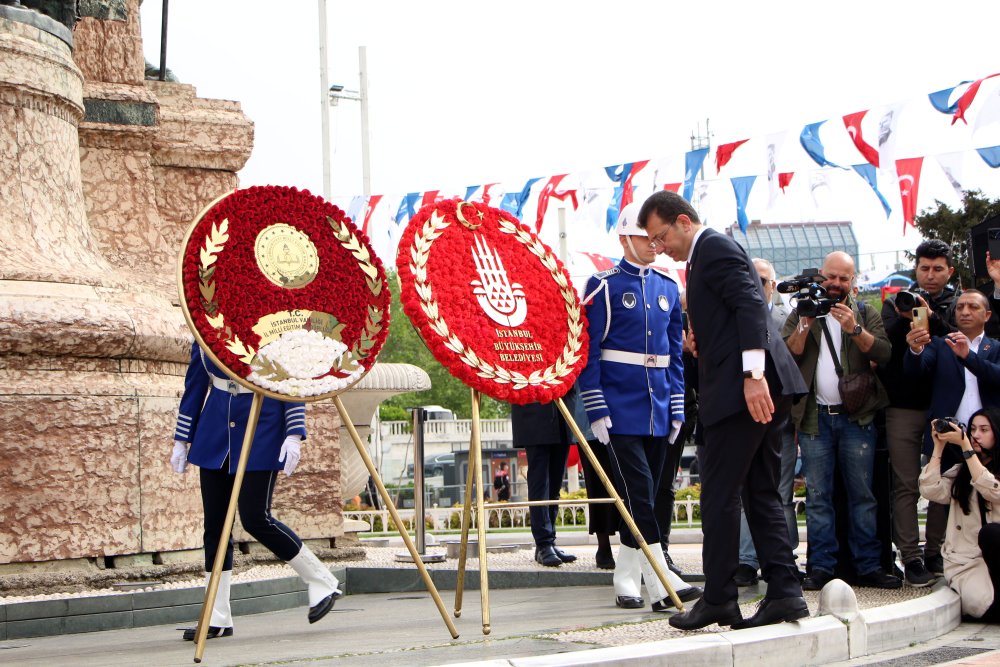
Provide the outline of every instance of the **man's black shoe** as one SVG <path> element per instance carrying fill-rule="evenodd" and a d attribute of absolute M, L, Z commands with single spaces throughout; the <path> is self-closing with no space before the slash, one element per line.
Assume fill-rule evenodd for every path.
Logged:
<path fill-rule="evenodd" d="M 233 628 L 231 627 L 223 628 L 210 625 L 206 637 L 208 639 L 213 639 L 219 637 L 228 637 L 233 636 Z M 196 637 L 197 627 L 184 629 L 182 637 L 184 641 L 194 641 Z"/>
<path fill-rule="evenodd" d="M 732 629 L 740 629 L 756 627 L 783 622 L 792 622 L 809 616 L 809 610 L 803 597 L 793 597 L 781 599 L 770 599 L 765 597 L 758 605 L 757 609 L 753 616 L 732 625 Z"/>
<path fill-rule="evenodd" d="M 905 577 L 905 583 L 912 587 L 925 587 L 930 585 L 936 580 L 936 576 L 929 572 L 925 567 L 922 561 L 918 558 L 904 565 Z"/>
<path fill-rule="evenodd" d="M 936 576 L 943 576 L 943 559 L 940 554 L 932 555 L 926 555 L 925 553 L 924 562 L 926 569 Z"/>
<path fill-rule="evenodd" d="M 598 551 L 595 556 L 596 566 L 598 569 L 613 570 L 617 566 L 613 555 L 609 552 Z"/>
<path fill-rule="evenodd" d="M 554 546 L 553 549 L 559 559 L 564 563 L 571 563 L 577 561 L 577 555 L 569 554 Z"/>
<path fill-rule="evenodd" d="M 872 572 L 858 576 L 858 580 L 857 585 L 865 587 L 870 587 L 884 589 L 896 589 L 902 587 L 902 582 L 900 578 L 890 574 L 880 568 Z"/>
<path fill-rule="evenodd" d="M 642 597 L 624 596 L 616 596 L 616 600 L 615 603 L 617 607 L 627 609 L 636 609 L 644 607 L 644 601 Z"/>
<path fill-rule="evenodd" d="M 818 569 L 812 569 L 802 581 L 802 586 L 803 590 L 816 591 L 822 590 L 825 585 L 834 578 L 833 573 Z"/>
<path fill-rule="evenodd" d="M 748 564 L 740 563 L 735 572 L 733 578 L 734 583 L 739 587 L 746 587 L 756 585 L 759 580 L 757 569 Z"/>
<path fill-rule="evenodd" d="M 680 568 L 675 565 L 670 556 L 668 552 L 666 547 L 661 542 L 661 549 L 662 551 L 669 570 L 670 570 L 679 577 L 683 577 L 683 573 Z"/>
<path fill-rule="evenodd" d="M 712 605 L 701 598 L 686 612 L 675 614 L 668 619 L 669 625 L 682 630 L 694 630 L 703 628 L 715 623 L 721 625 L 730 625 L 740 622 L 742 618 L 738 603 L 735 599 L 720 605 Z"/>
<path fill-rule="evenodd" d="M 545 566 L 552 567 L 561 565 L 563 561 L 556 552 L 555 548 L 550 545 L 537 547 L 535 553 L 535 561 Z"/>
<path fill-rule="evenodd" d="M 692 586 L 675 591 L 681 602 L 686 602 L 700 598 L 703 594 L 703 588 L 696 586 Z M 651 603 L 652 611 L 657 612 L 665 612 L 675 608 L 672 600 L 669 596 L 659 601 L 654 601 Z"/>

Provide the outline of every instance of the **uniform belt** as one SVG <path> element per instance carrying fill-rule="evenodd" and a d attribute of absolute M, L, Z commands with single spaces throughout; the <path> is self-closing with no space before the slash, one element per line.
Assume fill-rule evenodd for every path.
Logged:
<path fill-rule="evenodd" d="M 654 368 L 667 368 L 670 364 L 670 355 L 666 355 L 644 354 L 636 352 L 629 352 L 610 349 L 601 349 L 601 360 Z"/>
<path fill-rule="evenodd" d="M 244 387 L 238 383 L 232 380 L 219 378 L 213 375 L 212 378 L 212 382 L 214 387 L 221 390 L 226 391 L 234 395 L 253 393 L 253 391 Z"/>
<path fill-rule="evenodd" d="M 817 404 L 820 412 L 825 412 L 831 415 L 836 415 L 845 414 L 846 412 L 843 404 L 836 404 L 832 405 L 822 404 Z"/>

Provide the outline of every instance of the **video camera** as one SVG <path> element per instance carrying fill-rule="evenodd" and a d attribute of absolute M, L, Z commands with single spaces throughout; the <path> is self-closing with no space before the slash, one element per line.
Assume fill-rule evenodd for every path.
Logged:
<path fill-rule="evenodd" d="M 931 298 L 929 294 L 925 290 L 918 288 L 912 288 L 908 290 L 898 292 L 895 296 L 894 302 L 897 309 L 904 312 L 909 312 L 919 304 L 917 297 L 923 298 L 926 303 L 930 304 Z"/>
<path fill-rule="evenodd" d="M 815 268 L 808 268 L 803 270 L 801 274 L 785 281 L 779 282 L 776 288 L 779 293 L 792 294 L 791 300 L 794 304 L 796 311 L 800 317 L 821 317 L 828 314 L 838 301 L 829 297 L 826 289 L 819 283 L 826 278 Z"/>

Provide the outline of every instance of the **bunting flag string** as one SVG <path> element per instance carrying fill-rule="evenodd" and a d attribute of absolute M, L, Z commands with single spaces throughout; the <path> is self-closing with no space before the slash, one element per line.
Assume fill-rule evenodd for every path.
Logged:
<path fill-rule="evenodd" d="M 384 195 L 371 195 L 367 204 L 363 222 L 362 231 L 365 235 L 370 236 L 368 231 L 372 215 L 378 204 Z"/>
<path fill-rule="evenodd" d="M 783 172 L 778 174 L 778 180 L 779 186 L 784 194 L 785 190 L 790 184 L 794 175 L 794 172 Z"/>
<path fill-rule="evenodd" d="M 862 120 L 869 111 L 866 110 L 843 116 L 844 124 L 854 144 L 862 155 L 869 163 L 875 167 L 879 167 L 879 155 L 878 151 L 864 140 L 861 125 Z"/>
<path fill-rule="evenodd" d="M 884 196 L 882 195 L 877 186 L 877 179 L 875 167 L 870 164 L 857 164 L 851 166 L 870 186 L 875 193 L 882 205 L 888 219 L 891 213 L 891 208 Z"/>
<path fill-rule="evenodd" d="M 735 194 L 737 205 L 737 220 L 741 230 L 745 233 L 749 223 L 746 212 L 746 204 L 756 176 L 744 176 L 742 177 L 735 177 L 731 179 L 732 186 Z"/>
<path fill-rule="evenodd" d="M 530 194 L 531 187 L 542 178 L 530 178 L 519 193 L 513 193 L 509 192 L 505 194 L 501 202 L 500 208 L 512 214 L 520 220 L 523 220 L 523 207 Z"/>
<path fill-rule="evenodd" d="M 701 168 L 709 151 L 708 147 L 690 151 L 685 154 L 685 175 L 683 185 L 683 198 L 691 203 L 694 187 L 695 177 Z"/>
<path fill-rule="evenodd" d="M 804 126 L 800 136 L 800 144 L 809 156 L 821 167 L 830 166 L 838 168 L 844 168 L 828 160 L 825 156 L 825 150 L 822 142 L 819 136 L 819 128 L 827 121 L 822 121 Z"/>
<path fill-rule="evenodd" d="M 416 203 L 421 197 L 421 193 L 415 192 L 413 193 L 408 193 L 402 200 L 395 217 L 395 223 L 397 226 L 408 221 L 416 214 Z"/>
<path fill-rule="evenodd" d="M 578 208 L 578 203 L 576 190 L 557 191 L 556 188 L 568 174 L 562 174 L 560 175 L 552 176 L 543 188 L 538 197 L 538 202 L 535 226 L 536 226 L 536 233 L 541 231 L 542 226 L 547 210 L 550 196 L 563 201 L 570 197 L 574 211 Z"/>
<path fill-rule="evenodd" d="M 904 221 L 903 231 L 905 235 L 907 225 L 914 226 L 917 206 L 917 197 L 923 158 L 918 157 L 896 160 L 896 166 L 900 191 Z"/>
<path fill-rule="evenodd" d="M 1000 167 L 1000 146 L 995 146 L 993 147 L 976 149 L 978 153 L 985 163 L 992 168 Z"/>
<path fill-rule="evenodd" d="M 717 175 L 721 172 L 721 168 L 728 164 L 731 159 L 733 154 L 737 148 L 748 141 L 748 139 L 740 140 L 740 141 L 719 145 L 716 150 L 716 157 Z"/>
<path fill-rule="evenodd" d="M 1000 73 L 996 73 L 980 79 L 972 83 L 958 99 L 951 123 L 953 125 L 960 119 L 966 124 L 965 113 L 971 105 L 983 82 L 989 79 L 1000 75 Z"/>
<path fill-rule="evenodd" d="M 950 115 L 954 114 L 957 109 L 957 100 L 953 103 L 949 101 L 954 91 L 960 86 L 971 83 L 971 81 L 966 80 L 953 87 L 934 92 L 928 95 L 931 105 L 938 111 L 944 114 Z"/>

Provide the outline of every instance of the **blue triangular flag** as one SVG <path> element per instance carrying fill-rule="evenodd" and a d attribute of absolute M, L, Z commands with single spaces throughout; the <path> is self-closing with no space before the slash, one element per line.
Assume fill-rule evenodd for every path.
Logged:
<path fill-rule="evenodd" d="M 891 213 L 891 208 L 887 201 L 880 192 L 877 186 L 877 174 L 874 166 L 868 163 L 852 165 L 852 168 L 867 181 L 877 196 L 883 207 L 888 220 Z"/>
<path fill-rule="evenodd" d="M 685 154 L 685 176 L 683 186 L 683 195 L 684 199 L 690 202 L 693 195 L 693 190 L 696 177 L 709 151 L 708 147 L 690 151 Z"/>
<path fill-rule="evenodd" d="M 737 220 L 740 226 L 741 231 L 745 234 L 749 223 L 745 209 L 749 194 L 755 181 L 756 176 L 751 176 L 735 177 L 731 179 L 737 203 Z"/>
<path fill-rule="evenodd" d="M 826 159 L 825 154 L 824 147 L 819 137 L 819 128 L 827 121 L 822 121 L 805 126 L 800 136 L 800 143 L 809 156 L 821 167 L 830 166 L 841 168 L 840 165 L 833 163 Z"/>

